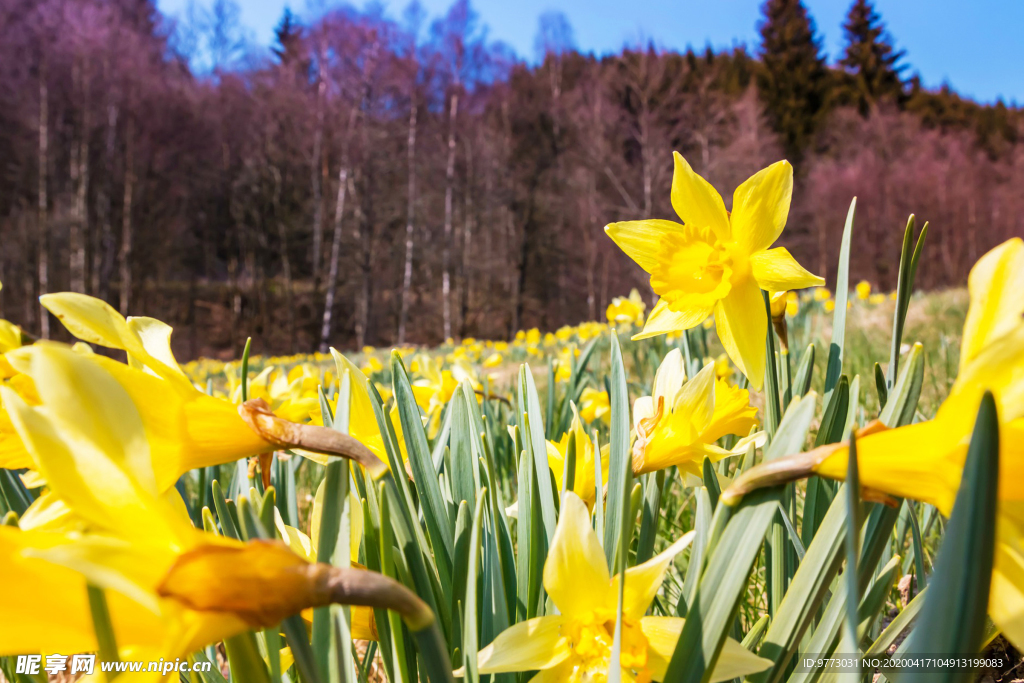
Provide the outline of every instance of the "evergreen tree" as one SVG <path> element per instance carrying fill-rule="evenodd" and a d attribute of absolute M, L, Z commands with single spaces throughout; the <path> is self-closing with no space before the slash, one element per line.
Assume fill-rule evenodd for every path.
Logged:
<path fill-rule="evenodd" d="M 286 6 L 282 17 L 275 29 L 276 44 L 271 49 L 283 65 L 292 65 L 302 54 L 302 28 L 290 8 Z"/>
<path fill-rule="evenodd" d="M 781 137 L 787 153 L 797 158 L 808 145 L 826 107 L 829 73 L 821 53 L 821 40 L 802 0 L 767 0 L 762 7 L 763 18 L 759 27 L 762 38 L 760 49 L 762 68 L 758 80 L 761 96 L 770 122 Z"/>
<path fill-rule="evenodd" d="M 896 48 L 871 0 L 855 0 L 848 13 L 844 28 L 846 43 L 844 55 L 840 63 L 847 75 L 844 99 L 857 106 L 865 116 L 878 101 L 885 99 L 891 99 L 901 103 L 904 96 L 904 85 L 900 74 L 907 67 L 899 63 L 906 53 Z"/>

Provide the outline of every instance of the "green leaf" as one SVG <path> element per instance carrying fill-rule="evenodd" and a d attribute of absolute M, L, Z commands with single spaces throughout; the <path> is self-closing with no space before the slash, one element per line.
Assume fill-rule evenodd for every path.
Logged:
<path fill-rule="evenodd" d="M 719 504 L 712 523 L 709 558 L 664 679 L 665 683 L 695 683 L 709 680 L 737 611 L 754 564 L 782 496 L 782 486 L 756 491 L 742 499 L 734 513 L 730 504 Z M 814 413 L 816 397 L 810 394 L 791 403 L 765 456 L 766 461 L 794 452 L 804 444 Z M 725 525 L 720 538 L 716 541 L 716 520 Z"/>
<path fill-rule="evenodd" d="M 770 296 L 767 291 L 762 290 L 762 294 L 766 315 L 768 321 L 766 339 L 766 356 L 764 386 L 765 400 L 765 426 L 769 440 L 773 437 L 778 428 L 782 410 L 781 405 L 781 395 L 776 365 L 774 328 L 772 322 Z"/>
<path fill-rule="evenodd" d="M 540 515 L 547 545 L 552 541 L 557 521 L 555 507 L 554 492 L 549 483 L 550 479 L 544 431 L 541 420 L 542 416 L 536 387 L 528 364 L 524 364 L 520 369 L 519 380 L 519 408 L 525 430 L 523 434 L 526 451 L 530 454 L 535 466 L 534 484 L 539 497 Z"/>
<path fill-rule="evenodd" d="M 866 593 L 862 596 L 858 612 L 859 627 L 858 632 L 858 639 L 863 639 L 868 629 L 878 616 L 888 599 L 891 590 L 900 571 L 900 555 L 894 555 L 879 571 L 877 576 Z"/>
<path fill-rule="evenodd" d="M 902 342 L 905 321 L 913 289 L 917 266 L 928 230 L 928 223 L 923 228 L 912 252 L 911 247 L 915 223 L 915 216 L 911 213 L 905 229 L 898 274 L 897 297 L 894 312 L 893 329 L 890 352 L 890 359 L 886 387 L 891 388 L 894 384 L 897 376 L 899 364 L 899 352 Z"/>
<path fill-rule="evenodd" d="M 999 456 L 999 425 L 995 401 L 991 393 L 987 392 L 982 399 L 970 444 L 959 489 L 943 542 L 935 563 L 929 599 L 924 606 L 917 626 L 909 638 L 907 654 L 949 655 L 960 656 L 979 651 L 983 641 L 994 557 L 998 500 Z M 950 668 L 929 675 L 929 679 L 940 683 L 972 680 L 973 672 L 965 668 Z"/>
<path fill-rule="evenodd" d="M 846 612 L 841 648 L 844 654 L 859 654 L 858 623 L 859 625 L 858 611 L 860 600 L 857 567 L 860 550 L 859 546 L 862 512 L 860 497 L 860 482 L 857 456 L 856 437 L 852 435 L 848 452 L 848 464 L 845 488 L 846 492 L 845 500 L 847 509 L 845 542 L 846 552 L 846 569 L 843 576 L 847 591 Z M 855 675 L 860 675 L 860 668 L 856 667 Z"/>
<path fill-rule="evenodd" d="M 611 427 L 609 457 L 609 474 L 606 515 L 604 532 L 604 547 L 609 566 L 613 570 L 619 566 L 615 558 L 620 548 L 620 539 L 627 527 L 630 505 L 629 496 L 632 486 L 632 473 L 630 453 L 630 416 L 626 378 L 617 336 L 612 334 L 610 353 L 611 357 L 610 392 Z M 628 548 L 629 538 L 622 545 Z"/>
<path fill-rule="evenodd" d="M 837 495 L 828 510 L 817 533 L 807 549 L 803 559 L 796 571 L 790 586 L 766 633 L 758 655 L 774 662 L 775 667 L 749 677 L 751 683 L 764 683 L 781 680 L 790 661 L 828 592 L 841 563 L 841 551 L 843 547 L 847 515 L 846 502 L 843 496 Z"/>
<path fill-rule="evenodd" d="M 917 406 L 924 380 L 924 363 L 923 346 L 919 343 L 915 343 L 909 355 L 908 360 L 902 371 L 896 384 L 889 393 L 887 402 L 879 418 L 886 426 L 894 428 L 912 423 Z"/>
<path fill-rule="evenodd" d="M 103 662 L 115 662 L 119 661 L 118 649 L 104 589 L 88 583 L 87 588 L 87 594 L 90 611 L 99 649 L 98 658 Z M 116 674 L 108 677 L 111 680 Z"/>
<path fill-rule="evenodd" d="M 807 348 L 800 357 L 795 378 L 793 382 L 793 397 L 799 397 L 804 395 L 810 390 L 814 367 L 814 363 L 816 352 L 815 346 L 812 342 Z"/>
<path fill-rule="evenodd" d="M 317 542 L 318 561 L 346 568 L 351 565 L 349 540 L 352 514 L 361 514 L 361 510 L 357 511 L 349 510 L 350 503 L 349 492 L 350 484 L 349 465 L 347 461 L 335 458 L 328 463 L 325 469 L 319 531 Z M 336 610 L 328 606 L 314 609 L 312 628 L 312 643 L 318 668 L 323 677 L 328 678 L 333 660 L 329 657 L 334 630 L 341 628 L 343 637 L 349 639 L 351 625 L 349 609 Z M 336 418 L 332 427 L 346 434 L 349 420 L 348 401 L 341 398 L 349 396 L 348 389 L 350 379 L 346 373 L 343 378 Z M 338 665 L 347 672 L 355 671 L 350 648 L 338 648 L 337 657 L 341 660 Z M 335 616 L 339 616 L 342 623 L 336 624 Z"/>
<path fill-rule="evenodd" d="M 468 404 L 463 395 L 464 389 L 461 383 L 456 389 L 450 404 L 451 422 L 450 441 L 451 445 L 450 456 L 451 461 L 450 476 L 453 498 L 456 504 L 464 501 L 475 507 L 477 491 L 479 487 L 479 475 L 473 447 L 476 438 L 471 429 Z"/>
<path fill-rule="evenodd" d="M 224 642 L 232 680 L 256 683 L 271 683 L 265 663 L 260 655 L 255 635 L 250 631 L 232 637 L 226 638 Z M 316 679 L 309 679 L 311 683 Z"/>
<path fill-rule="evenodd" d="M 921 590 L 889 624 L 865 652 L 865 656 L 874 656 L 888 652 L 898 639 L 917 617 L 926 602 L 925 590 Z"/>
<path fill-rule="evenodd" d="M 888 399 L 888 388 L 887 388 L 885 375 L 879 363 L 874 363 L 874 374 L 875 386 L 880 406 L 885 406 Z"/>
<path fill-rule="evenodd" d="M 23 516 L 32 501 L 32 495 L 25 487 L 17 473 L 11 470 L 0 468 L 0 498 L 8 510 L 15 512 L 19 517 Z"/>
<path fill-rule="evenodd" d="M 815 447 L 838 442 L 841 440 L 847 421 L 849 409 L 849 383 L 846 375 L 842 375 L 830 397 L 828 404 L 823 414 L 815 442 Z"/>
<path fill-rule="evenodd" d="M 911 525 L 912 535 L 912 547 L 914 555 L 915 570 L 917 586 L 919 591 L 924 589 L 927 584 L 924 562 L 924 552 L 921 532 L 917 515 L 916 507 L 912 501 L 908 500 L 903 502 L 907 507 L 909 520 Z"/>
<path fill-rule="evenodd" d="M 248 400 L 248 372 L 252 337 L 247 337 L 241 359 L 240 385 L 241 393 L 241 398 L 243 403 Z"/>
<path fill-rule="evenodd" d="M 299 614 L 295 614 L 283 619 L 281 626 L 295 661 L 295 665 L 305 683 L 320 683 L 324 680 L 318 669 L 315 655 L 308 639 L 305 623 Z M 236 680 L 249 680 L 241 677 Z"/>
<path fill-rule="evenodd" d="M 832 337 L 828 357 L 824 389 L 824 404 L 828 405 L 832 392 L 842 375 L 849 282 L 849 265 L 851 240 L 856 208 L 856 196 L 852 201 L 848 212 L 842 238 L 838 266 L 832 329 Z"/>
<path fill-rule="evenodd" d="M 636 554 L 635 564 L 641 564 L 651 558 L 653 554 L 661 508 L 661 498 L 665 480 L 665 470 L 660 470 L 655 473 L 651 473 L 645 476 L 646 483 L 640 531 Z"/>
<path fill-rule="evenodd" d="M 575 483 L 576 457 L 576 451 L 575 430 L 569 433 L 563 468 L 562 487 L 560 495 L 567 491 L 572 491 Z"/>
<path fill-rule="evenodd" d="M 465 594 L 466 598 L 463 623 L 464 627 L 462 643 L 466 675 L 464 679 L 470 683 L 479 683 L 479 676 L 477 668 L 478 650 L 478 632 L 477 613 L 478 609 L 477 588 L 479 570 L 481 541 L 482 525 L 484 515 L 483 510 L 485 499 L 482 495 L 477 501 L 474 514 L 469 545 L 468 562 L 466 575 Z"/>
<path fill-rule="evenodd" d="M 711 527 L 713 512 L 709 493 L 706 487 L 700 487 L 695 490 L 696 513 L 694 525 L 695 537 L 691 546 L 690 559 L 684 579 L 683 590 L 675 612 L 679 616 L 685 616 L 689 605 L 693 602 L 706 559 L 708 546 L 711 534 Z"/>
<path fill-rule="evenodd" d="M 721 488 L 714 467 L 709 458 L 705 455 L 702 466 L 703 480 L 709 496 L 712 513 L 717 506 L 721 493 Z"/>
<path fill-rule="evenodd" d="M 414 397 L 406 370 L 399 354 L 392 352 L 391 367 L 396 401 L 412 472 L 422 507 L 422 512 L 429 536 L 439 580 L 442 586 L 451 586 L 453 542 L 452 533 L 453 524 L 448 515 L 448 509 L 443 499 L 418 408 Z"/>
<path fill-rule="evenodd" d="M 228 510 L 227 502 L 222 489 L 218 481 L 214 479 L 211 486 L 213 500 L 222 532 L 224 536 L 237 540 L 241 537 L 238 529 L 235 524 L 234 520 Z"/>

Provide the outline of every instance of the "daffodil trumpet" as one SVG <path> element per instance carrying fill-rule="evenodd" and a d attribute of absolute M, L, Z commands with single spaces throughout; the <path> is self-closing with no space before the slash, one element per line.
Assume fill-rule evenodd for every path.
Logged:
<path fill-rule="evenodd" d="M 284 617 L 304 609 L 336 604 L 393 610 L 399 614 L 411 631 L 421 631 L 435 624 L 434 614 L 424 601 L 403 585 L 381 574 L 361 568 L 335 566 L 318 562 L 310 563 L 299 558 L 281 541 L 254 540 L 244 545 L 204 546 L 180 555 L 156 589 L 160 596 L 174 599 L 196 611 L 227 612 L 243 618 L 252 628 L 265 628 L 277 625 Z M 250 589 L 261 580 L 272 580 L 276 586 L 270 589 L 271 596 L 254 602 Z M 267 556 L 279 558 L 273 565 L 273 574 L 266 574 Z"/>

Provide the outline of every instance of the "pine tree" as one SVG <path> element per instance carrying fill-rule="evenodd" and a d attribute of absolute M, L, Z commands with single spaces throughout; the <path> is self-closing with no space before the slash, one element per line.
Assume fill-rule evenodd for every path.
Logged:
<path fill-rule="evenodd" d="M 877 102 L 887 99 L 902 102 L 904 95 L 904 85 L 900 74 L 907 67 L 899 63 L 906 53 L 896 48 L 871 0 L 855 0 L 848 13 L 844 28 L 846 43 L 844 55 L 840 63 L 847 75 L 843 99 L 857 106 L 865 116 Z"/>
<path fill-rule="evenodd" d="M 760 53 L 762 65 L 758 80 L 760 92 L 769 120 L 782 139 L 785 149 L 790 156 L 798 157 L 809 144 L 817 126 L 825 112 L 829 82 L 829 73 L 821 53 L 821 42 L 814 25 L 802 0 L 767 0 L 762 7 L 763 18 L 759 27 L 762 38 Z"/>
<path fill-rule="evenodd" d="M 271 49 L 283 65 L 291 65 L 302 55 L 302 28 L 290 8 L 286 6 L 282 17 L 275 29 L 276 44 Z"/>

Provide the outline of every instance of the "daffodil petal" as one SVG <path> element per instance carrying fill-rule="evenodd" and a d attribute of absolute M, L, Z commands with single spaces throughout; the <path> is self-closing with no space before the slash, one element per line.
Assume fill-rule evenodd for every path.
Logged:
<path fill-rule="evenodd" d="M 543 584 L 549 595 L 562 614 L 569 615 L 586 612 L 595 604 L 601 604 L 605 597 L 603 593 L 609 590 L 610 580 L 605 554 L 591 525 L 589 513 L 584 502 L 574 492 L 565 492 L 558 522 L 543 572 Z"/>
<path fill-rule="evenodd" d="M 478 652 L 478 672 L 483 673 L 500 673 L 550 669 L 565 660 L 571 652 L 567 638 L 561 634 L 562 627 L 566 620 L 560 616 L 543 616 L 515 624 L 498 635 L 493 642 Z"/>
<path fill-rule="evenodd" d="M 529 679 L 529 683 L 563 683 L 570 679 L 575 667 L 572 662 L 566 661 L 550 668 L 540 670 L 536 675 Z"/>
<path fill-rule="evenodd" d="M 172 327 L 161 321 L 150 317 L 129 317 L 126 322 L 129 328 L 137 337 L 148 354 L 163 364 L 173 373 L 179 375 L 182 380 L 189 381 L 179 366 L 171 349 L 171 336 L 173 331 Z"/>
<path fill-rule="evenodd" d="M 672 409 L 673 417 L 680 416 L 687 416 L 692 432 L 690 442 L 694 441 L 707 427 L 710 423 L 714 412 L 716 380 L 714 362 L 709 362 L 692 378 L 684 384 L 678 393 Z"/>
<path fill-rule="evenodd" d="M 749 258 L 754 278 L 762 289 L 780 293 L 785 291 L 825 285 L 824 279 L 809 272 L 800 265 L 785 247 L 778 247 L 755 253 Z"/>
<path fill-rule="evenodd" d="M 661 298 L 655 306 L 647 320 L 642 331 L 631 338 L 635 340 L 645 339 L 662 334 L 690 329 L 700 324 L 709 316 L 713 308 L 700 306 L 689 307 L 681 311 L 675 311 L 670 308 L 666 299 Z"/>
<path fill-rule="evenodd" d="M 757 423 L 757 408 L 751 405 L 748 391 L 732 385 L 722 380 L 718 380 L 715 385 L 714 397 L 715 401 L 713 418 L 702 436 L 703 441 L 711 443 L 728 434 L 747 435 Z"/>
<path fill-rule="evenodd" d="M 648 664 L 654 680 L 662 680 L 675 649 L 677 642 L 685 624 L 685 619 L 677 617 L 645 617 L 640 620 L 641 627 L 650 647 Z M 767 669 L 772 664 L 769 660 L 758 657 L 732 638 L 726 638 L 710 681 L 716 683 L 733 678 L 738 678 Z"/>
<path fill-rule="evenodd" d="M 65 346 L 54 344 L 40 344 L 27 348 L 22 352 L 30 358 L 30 372 L 42 402 L 47 408 L 51 420 L 73 426 L 81 435 L 133 476 L 140 486 L 153 495 L 157 493 L 150 448 L 139 411 L 131 397 L 110 374 L 88 357 L 84 357 Z"/>
<path fill-rule="evenodd" d="M 633 426 L 634 430 L 638 429 L 640 424 L 643 420 L 653 416 L 655 412 L 653 400 L 652 396 L 644 396 L 636 399 L 633 408 Z"/>
<path fill-rule="evenodd" d="M 675 557 L 689 546 L 694 538 L 695 532 L 690 530 L 661 553 L 646 562 L 627 569 L 625 587 L 623 593 L 623 615 L 630 619 L 638 619 L 644 615 L 661 586 L 664 579 L 665 572 Z M 613 578 L 613 591 L 617 593 L 619 576 Z"/>
<path fill-rule="evenodd" d="M 677 233 L 681 235 L 690 235 L 683 225 L 672 221 L 657 219 L 620 222 L 610 224 L 605 227 L 606 233 L 622 250 L 648 273 L 652 272 L 665 258 L 663 251 L 663 238 L 666 233 Z"/>
<path fill-rule="evenodd" d="M 0 387 L 4 403 L 21 435 L 50 486 L 76 513 L 101 529 L 111 530 L 132 538 L 172 538 L 177 536 L 171 524 L 171 517 L 158 511 L 160 501 L 141 489 L 137 481 L 89 439 L 63 425 L 57 426 L 43 410 L 28 406 L 10 390 Z"/>
<path fill-rule="evenodd" d="M 784 228 L 789 212 L 793 187 L 793 168 L 787 161 L 783 160 L 775 163 L 753 175 L 736 189 L 733 196 L 731 220 L 733 239 L 745 247 L 747 253 L 752 254 L 767 249 L 776 241 Z"/>
<path fill-rule="evenodd" d="M 665 356 L 656 372 L 652 394 L 654 404 L 656 404 L 659 397 L 664 397 L 667 406 L 673 406 L 676 396 L 686 379 L 686 373 L 682 353 L 679 348 L 674 348 Z"/>
<path fill-rule="evenodd" d="M 896 496 L 926 502 L 936 506 L 945 515 L 949 516 L 959 485 L 968 446 L 962 435 L 952 433 L 936 419 L 879 432 L 857 439 L 858 469 L 862 486 Z M 836 448 L 813 469 L 820 475 L 839 480 L 844 480 L 848 466 L 848 448 L 845 444 Z"/>
<path fill-rule="evenodd" d="M 961 348 L 960 369 L 964 369 L 967 364 L 995 339 L 1021 324 L 1024 310 L 1024 241 L 1020 238 L 1013 238 L 996 247 L 981 257 L 971 270 L 968 283 L 971 301 L 965 323 Z"/>
<path fill-rule="evenodd" d="M 151 355 L 136 332 L 131 329 L 123 316 L 102 300 L 79 293 L 65 292 L 56 294 L 47 294 L 40 297 L 41 304 L 57 317 L 74 336 L 88 343 L 125 350 L 129 355 L 158 375 L 174 381 L 189 384 L 183 373 L 176 365 L 170 366 Z M 149 331 L 156 334 L 155 330 Z"/>
<path fill-rule="evenodd" d="M 369 394 L 369 380 L 359 368 L 346 357 L 335 349 L 331 347 L 331 352 L 336 364 L 339 381 L 347 370 L 350 380 L 349 419 L 349 430 L 351 434 L 367 435 L 380 433 L 379 428 Z M 386 461 L 386 453 L 377 455 Z"/>
<path fill-rule="evenodd" d="M 671 192 L 671 201 L 673 208 L 685 225 L 698 229 L 710 228 L 718 239 L 724 241 L 729 239 L 730 235 L 729 219 L 721 195 L 703 178 L 694 172 L 688 163 L 678 152 L 673 152 L 674 170 Z"/>
<path fill-rule="evenodd" d="M 760 290 L 753 279 L 748 279 L 733 288 L 727 297 L 718 302 L 715 313 L 715 318 L 718 335 L 729 356 L 755 389 L 760 390 L 763 384 L 765 367 L 767 324 L 767 314 Z"/>
<path fill-rule="evenodd" d="M 937 413 L 936 419 L 949 425 L 958 424 L 961 431 L 972 429 L 983 392 L 992 391 L 995 396 L 1001 421 L 1011 421 L 1024 416 L 1024 325 L 1023 323 L 984 348 L 962 368 L 953 387 Z"/>

